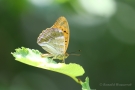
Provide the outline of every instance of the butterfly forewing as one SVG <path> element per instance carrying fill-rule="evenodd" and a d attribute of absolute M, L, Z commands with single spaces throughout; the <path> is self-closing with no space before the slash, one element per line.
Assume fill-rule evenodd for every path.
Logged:
<path fill-rule="evenodd" d="M 69 41 L 69 35 L 70 35 L 68 22 L 67 21 L 65 17 L 61 17 L 57 19 L 57 20 L 52 27 L 53 28 L 58 28 L 62 30 L 64 34 L 65 42 L 65 47 L 64 51 L 65 53 L 68 47 Z"/>

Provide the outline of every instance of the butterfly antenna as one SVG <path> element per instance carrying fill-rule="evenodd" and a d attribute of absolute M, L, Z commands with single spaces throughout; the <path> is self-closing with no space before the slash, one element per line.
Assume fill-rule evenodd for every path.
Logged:
<path fill-rule="evenodd" d="M 68 54 L 71 55 L 80 56 L 80 54 Z"/>
<path fill-rule="evenodd" d="M 71 55 L 80 56 L 80 54 L 74 54 L 78 51 L 74 51 L 76 52 L 72 52 L 68 54 Z M 82 50 L 77 50 L 80 52 Z"/>

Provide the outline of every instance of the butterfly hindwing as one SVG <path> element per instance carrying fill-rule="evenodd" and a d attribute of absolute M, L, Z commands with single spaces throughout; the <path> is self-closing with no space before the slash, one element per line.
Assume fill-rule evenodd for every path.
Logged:
<path fill-rule="evenodd" d="M 64 41 L 64 36 L 62 32 L 60 32 L 62 31 L 56 28 L 49 28 L 45 30 L 43 30 L 43 31 L 40 35 L 38 39 L 38 44 L 45 50 L 51 54 L 55 55 L 62 54 L 64 53 L 64 49 L 61 48 L 65 48 L 64 42 L 65 40 Z"/>

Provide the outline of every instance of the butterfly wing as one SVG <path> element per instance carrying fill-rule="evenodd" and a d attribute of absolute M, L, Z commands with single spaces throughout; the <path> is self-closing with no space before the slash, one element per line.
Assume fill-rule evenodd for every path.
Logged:
<path fill-rule="evenodd" d="M 47 29 L 42 31 L 42 32 L 39 36 L 37 40 L 37 43 L 45 50 L 54 56 L 57 55 L 63 54 L 64 52 L 65 44 L 64 40 L 65 41 L 64 35 L 62 31 L 63 30 L 61 30 L 57 28 L 47 28 Z"/>
<path fill-rule="evenodd" d="M 65 43 L 64 47 L 64 51 L 63 55 L 65 53 L 68 47 L 69 41 L 69 35 L 70 35 L 68 22 L 67 22 L 66 18 L 62 16 L 63 17 L 58 18 L 57 20 L 51 28 L 57 28 L 61 30 L 62 30 L 65 40 L 64 41 L 64 45 Z"/>

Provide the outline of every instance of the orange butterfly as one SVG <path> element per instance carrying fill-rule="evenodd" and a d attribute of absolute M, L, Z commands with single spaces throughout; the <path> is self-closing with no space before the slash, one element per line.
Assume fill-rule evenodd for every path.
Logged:
<path fill-rule="evenodd" d="M 56 59 L 63 60 L 64 63 L 64 61 L 69 55 L 70 54 L 66 53 L 67 47 L 68 49 L 69 39 L 69 34 L 70 34 L 69 30 L 69 26 L 67 21 L 65 17 L 61 16 L 63 17 L 59 17 L 52 27 L 42 31 L 42 32 L 39 36 L 37 40 L 37 43 L 45 50 L 50 54 L 44 54 L 44 56 L 49 57 L 53 57 L 53 59 Z"/>

